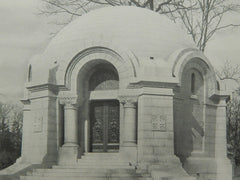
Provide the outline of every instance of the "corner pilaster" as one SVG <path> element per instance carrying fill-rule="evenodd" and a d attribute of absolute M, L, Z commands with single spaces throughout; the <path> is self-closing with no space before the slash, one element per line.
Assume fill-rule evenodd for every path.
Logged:
<path fill-rule="evenodd" d="M 222 95 L 220 95 L 216 97 L 219 102 L 217 106 L 216 119 L 216 123 L 215 142 L 215 157 L 217 169 L 216 171 L 217 175 L 216 174 L 217 178 L 215 179 L 219 180 L 232 179 L 232 165 L 230 161 L 227 157 L 227 138 L 226 131 L 227 133 L 226 126 L 226 100 L 227 96 Z"/>

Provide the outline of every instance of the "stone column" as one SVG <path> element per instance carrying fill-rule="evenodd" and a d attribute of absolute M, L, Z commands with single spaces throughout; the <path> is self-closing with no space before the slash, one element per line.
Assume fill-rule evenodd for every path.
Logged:
<path fill-rule="evenodd" d="M 64 106 L 64 143 L 62 147 L 59 152 L 59 159 L 58 163 L 61 164 L 72 164 L 76 162 L 77 161 L 79 148 L 78 141 L 78 127 L 77 108 L 77 96 L 64 96 L 59 98 L 61 104 L 65 105 Z"/>
<path fill-rule="evenodd" d="M 77 129 L 78 125 L 77 118 L 77 107 L 73 104 L 65 104 L 64 107 L 64 146 L 76 146 L 78 144 Z"/>
<path fill-rule="evenodd" d="M 123 146 L 122 144 L 123 155 L 127 158 L 133 161 L 136 161 L 136 154 L 137 130 L 137 116 L 136 112 L 137 98 L 136 96 L 123 96 L 119 97 L 119 101 L 123 104 L 124 112 L 124 123 L 123 127 L 124 127 Z"/>
<path fill-rule="evenodd" d="M 226 127 L 226 104 L 225 99 L 226 101 L 226 96 L 218 96 L 219 100 L 219 103 L 217 107 L 216 118 L 216 123 L 215 142 L 215 156 L 217 171 L 217 178 L 215 179 L 219 180 L 232 179 L 232 165 L 227 157 L 227 146 Z"/>

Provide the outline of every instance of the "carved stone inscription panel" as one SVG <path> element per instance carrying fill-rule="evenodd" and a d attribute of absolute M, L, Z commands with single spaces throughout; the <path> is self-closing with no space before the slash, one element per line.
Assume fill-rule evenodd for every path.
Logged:
<path fill-rule="evenodd" d="M 152 126 L 152 130 L 155 131 L 166 131 L 166 126 L 167 116 L 163 114 L 158 115 L 160 114 L 156 115 L 151 115 Z"/>
<path fill-rule="evenodd" d="M 38 132 L 42 132 L 43 130 L 43 113 L 35 112 L 34 115 L 33 127 L 33 131 L 37 133 Z"/>

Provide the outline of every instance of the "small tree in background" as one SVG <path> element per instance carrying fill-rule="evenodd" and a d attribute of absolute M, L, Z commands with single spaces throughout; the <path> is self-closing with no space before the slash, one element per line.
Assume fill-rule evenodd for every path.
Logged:
<path fill-rule="evenodd" d="M 10 141 L 10 135 L 9 122 L 9 118 L 12 108 L 12 106 L 7 104 L 0 103 L 0 151 L 2 151 L 6 149 L 10 149 L 11 148 Z"/>
<path fill-rule="evenodd" d="M 240 77 L 240 65 L 238 64 L 234 65 L 228 60 L 226 60 L 223 65 L 222 67 L 221 67 L 217 70 L 215 70 L 218 77 L 222 80 L 226 79 L 230 79 L 234 80 L 238 82 Z"/>
<path fill-rule="evenodd" d="M 21 147 L 22 127 L 22 123 L 23 117 L 21 108 L 17 105 L 14 105 L 0 102 L 0 169 L 6 168 L 15 162 L 17 158 L 21 155 Z"/>
<path fill-rule="evenodd" d="M 227 121 L 228 119 L 227 126 L 227 135 L 228 149 L 228 153 L 233 162 L 238 166 L 240 165 L 240 98 L 236 96 L 229 100 L 227 104 Z"/>
<path fill-rule="evenodd" d="M 12 117 L 13 121 L 11 129 L 11 144 L 13 149 L 16 154 L 16 156 L 20 156 L 21 154 L 21 150 L 22 134 L 23 116 L 22 109 L 16 106 L 16 108 L 14 110 L 13 115 Z"/>

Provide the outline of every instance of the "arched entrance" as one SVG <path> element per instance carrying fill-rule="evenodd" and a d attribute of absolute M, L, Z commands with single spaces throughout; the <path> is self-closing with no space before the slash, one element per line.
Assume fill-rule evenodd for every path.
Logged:
<path fill-rule="evenodd" d="M 79 118 L 79 122 L 80 142 L 82 148 L 84 145 L 83 151 L 88 152 L 118 152 L 119 148 L 120 140 L 120 107 L 119 102 L 117 99 L 118 95 L 119 83 L 119 78 L 118 73 L 114 66 L 108 62 L 103 60 L 94 60 L 86 64 L 85 70 L 79 72 L 78 84 L 78 95 L 80 99 L 85 99 L 81 106 L 82 112 Z"/>
<path fill-rule="evenodd" d="M 120 127 L 119 118 L 119 103 L 117 100 L 109 99 L 104 99 L 103 96 L 99 95 L 94 97 L 98 99 L 91 98 L 90 103 L 90 115 L 89 113 L 90 121 L 90 152 L 106 152 L 117 151 L 119 148 L 119 131 Z M 119 87 L 119 79 L 117 74 L 113 67 L 107 67 L 102 66 L 100 67 L 96 67 L 93 73 L 89 79 L 89 90 L 90 98 L 92 93 L 98 94 L 98 92 L 105 93 L 111 93 L 105 91 L 112 90 L 117 90 Z"/>
<path fill-rule="evenodd" d="M 122 154 L 129 154 L 130 150 L 136 159 L 136 107 L 137 97 L 123 93 L 130 81 L 135 75 L 135 70 L 130 63 L 128 58 L 124 59 L 116 53 L 109 49 L 98 47 L 93 47 L 85 50 L 77 55 L 71 62 L 67 68 L 65 75 L 65 86 L 59 91 L 59 101 L 62 107 L 62 115 L 59 115 L 61 124 L 59 135 L 63 142 L 58 144 L 63 144 L 59 152 L 59 164 L 67 162 L 72 162 L 89 152 L 118 152 Z M 96 113 L 100 111 L 100 116 Z M 127 118 L 127 123 L 123 120 Z"/>

